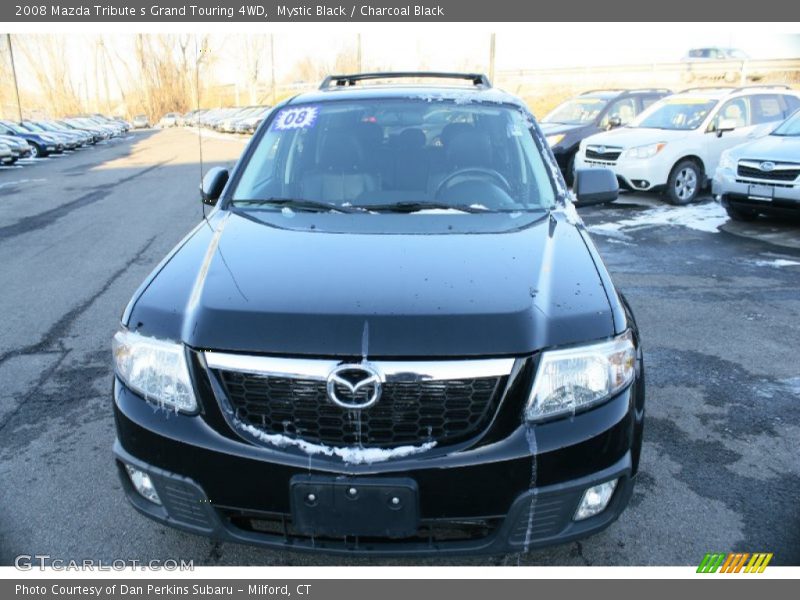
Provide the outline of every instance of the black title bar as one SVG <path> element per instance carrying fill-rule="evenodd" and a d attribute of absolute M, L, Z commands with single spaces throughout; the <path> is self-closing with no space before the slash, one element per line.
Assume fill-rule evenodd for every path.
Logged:
<path fill-rule="evenodd" d="M 752 3 L 739 0 L 673 0 L 665 1 L 621 0 L 560 2 L 552 0 L 420 0 L 413 2 L 390 0 L 375 0 L 371 2 L 316 2 L 248 0 L 189 0 L 185 2 L 168 0 L 64 0 L 58 1 L 13 0 L 0 4 L 0 22 L 176 22 L 199 23 L 230 22 L 508 22 L 577 21 L 602 22 L 633 21 L 673 21 L 677 18 L 709 22 L 796 21 L 800 15 L 800 4 L 781 0 L 761 0 L 756 11 Z M 598 29 L 597 41 L 602 44 L 603 32 Z M 569 32 L 565 30 L 565 43 L 569 43 Z"/>

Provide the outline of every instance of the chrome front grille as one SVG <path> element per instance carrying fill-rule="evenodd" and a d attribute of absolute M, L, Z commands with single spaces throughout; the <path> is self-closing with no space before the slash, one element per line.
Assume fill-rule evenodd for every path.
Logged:
<path fill-rule="evenodd" d="M 281 435 L 315 444 L 337 447 L 390 448 L 436 442 L 437 446 L 452 444 L 471 438 L 487 428 L 497 410 L 506 382 L 514 363 L 513 359 L 428 362 L 397 362 L 371 363 L 383 378 L 380 399 L 369 407 L 358 409 L 345 408 L 334 403 L 328 395 L 328 374 L 339 364 L 334 361 L 275 359 L 264 357 L 241 357 L 206 353 L 207 364 L 220 383 L 229 414 L 239 423 L 248 425 L 268 435 Z"/>
<path fill-rule="evenodd" d="M 796 163 L 786 163 L 766 161 L 742 160 L 738 162 L 737 175 L 744 178 L 768 182 L 794 182 L 800 175 L 800 164 Z M 765 165 L 771 168 L 765 169 Z"/>
<path fill-rule="evenodd" d="M 602 161 L 613 162 L 617 160 L 622 152 L 622 148 L 618 147 L 611 147 L 596 145 L 590 145 L 586 147 L 585 154 L 586 159 L 600 160 Z"/>

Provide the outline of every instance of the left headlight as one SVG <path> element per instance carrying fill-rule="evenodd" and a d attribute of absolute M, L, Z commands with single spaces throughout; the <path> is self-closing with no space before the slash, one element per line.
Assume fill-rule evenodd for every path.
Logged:
<path fill-rule="evenodd" d="M 600 343 L 544 352 L 540 359 L 536 375 L 525 413 L 527 420 L 538 421 L 566 414 L 572 414 L 576 411 L 604 401 L 624 389 L 634 379 L 636 352 L 631 332 L 627 331 L 618 337 Z"/>
<path fill-rule="evenodd" d="M 559 144 L 564 138 L 566 134 L 556 134 L 552 135 L 546 136 L 546 140 L 549 146 L 553 147 Z"/>
<path fill-rule="evenodd" d="M 655 143 L 631 148 L 625 152 L 625 156 L 631 158 L 647 159 L 652 157 L 659 153 L 667 144 L 664 142 Z"/>
<path fill-rule="evenodd" d="M 114 336 L 112 346 L 115 370 L 117 375 L 128 386 L 146 399 L 173 410 L 187 412 L 196 412 L 197 405 L 190 378 L 184 347 L 180 344 L 151 338 L 126 330 L 120 330 Z"/>

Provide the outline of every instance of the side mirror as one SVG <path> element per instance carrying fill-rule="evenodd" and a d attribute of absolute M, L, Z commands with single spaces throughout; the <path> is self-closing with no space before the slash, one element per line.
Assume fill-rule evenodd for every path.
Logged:
<path fill-rule="evenodd" d="M 608 123 L 608 129 L 618 128 L 622 125 L 622 121 L 620 116 L 618 115 L 614 115 L 609 118 Z"/>
<path fill-rule="evenodd" d="M 575 173 L 573 189 L 575 196 L 575 205 L 579 207 L 612 202 L 618 198 L 619 184 L 615 174 L 612 170 L 604 168 L 588 168 L 586 169 L 577 169 Z"/>
<path fill-rule="evenodd" d="M 207 205 L 214 206 L 219 198 L 229 178 L 229 171 L 222 167 L 214 167 L 207 172 L 203 179 L 200 189 L 202 202 Z"/>
<path fill-rule="evenodd" d="M 717 137 L 721 137 L 724 132 L 729 132 L 735 130 L 737 125 L 736 120 L 725 118 L 721 118 L 718 122 L 715 129 Z"/>

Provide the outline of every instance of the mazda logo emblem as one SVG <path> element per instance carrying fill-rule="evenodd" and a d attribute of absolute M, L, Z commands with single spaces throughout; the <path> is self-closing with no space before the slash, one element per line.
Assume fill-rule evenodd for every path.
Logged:
<path fill-rule="evenodd" d="M 363 362 L 356 364 L 341 364 L 334 368 L 328 375 L 326 389 L 328 398 L 336 405 L 347 409 L 366 409 L 375 404 L 380 398 L 382 391 L 382 379 L 377 370 L 368 363 Z"/>
<path fill-rule="evenodd" d="M 760 170 L 766 172 L 770 172 L 774 170 L 775 168 L 775 163 L 770 161 L 764 161 L 766 162 L 762 162 L 759 166 Z"/>
<path fill-rule="evenodd" d="M 601 154 L 605 154 L 607 149 L 606 148 L 605 146 L 597 146 L 596 149 L 595 149 L 597 153 Z"/>

